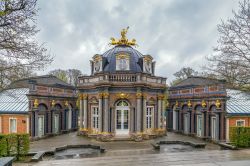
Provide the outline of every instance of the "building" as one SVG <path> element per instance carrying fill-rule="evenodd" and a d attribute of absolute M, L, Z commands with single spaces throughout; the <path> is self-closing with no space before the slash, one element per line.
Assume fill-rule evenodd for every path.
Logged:
<path fill-rule="evenodd" d="M 205 139 L 217 141 L 221 141 L 225 140 L 226 133 L 226 105 L 227 95 L 225 85 L 225 81 L 219 80 L 200 77 L 189 77 L 176 85 L 169 88 L 169 108 L 167 116 L 168 118 L 168 128 L 174 131 L 186 134 L 191 135 Z"/>
<path fill-rule="evenodd" d="M 28 94 L 28 89 L 24 88 L 17 88 L 13 89 L 8 89 L 1 92 L 0 93 L 0 134 L 19 133 L 29 133 L 29 125 L 28 104 L 28 99 L 26 96 L 27 92 Z"/>
<path fill-rule="evenodd" d="M 227 99 L 226 109 L 227 113 L 226 120 L 226 140 L 229 141 L 230 126 L 231 127 L 241 126 L 246 127 L 250 127 L 250 94 L 248 93 L 237 90 L 227 89 L 228 101 Z"/>
<path fill-rule="evenodd" d="M 40 76 L 19 80 L 14 82 L 5 90 L 0 93 L 0 125 L 1 133 L 7 134 L 8 133 L 29 133 L 32 138 L 39 138 L 61 133 L 77 129 L 77 117 L 78 115 L 76 107 L 76 97 L 75 88 L 53 76 Z"/>
<path fill-rule="evenodd" d="M 155 76 L 155 68 L 156 64 L 151 55 L 143 55 L 132 46 L 136 46 L 135 39 L 129 41 L 126 37 L 127 29 L 123 29 L 121 32 L 121 39 L 117 40 L 111 37 L 111 45 L 115 45 L 114 47 L 102 54 L 96 54 L 90 61 L 91 75 L 79 77 L 78 89 L 80 94 L 80 127 L 82 131 L 85 131 L 88 136 L 96 136 L 100 137 L 108 135 L 111 137 L 120 137 L 118 136 L 129 137 L 138 136 L 142 134 L 146 136 L 152 135 L 156 136 L 165 131 L 163 122 L 164 118 L 163 113 L 165 109 L 164 99 L 164 95 L 166 88 L 166 78 Z"/>

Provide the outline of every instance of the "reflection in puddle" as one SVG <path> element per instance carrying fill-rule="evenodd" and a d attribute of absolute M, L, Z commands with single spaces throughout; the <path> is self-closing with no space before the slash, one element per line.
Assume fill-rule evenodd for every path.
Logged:
<path fill-rule="evenodd" d="M 203 149 L 199 148 L 195 148 L 189 145 L 175 144 L 165 144 L 160 145 L 160 153 L 173 152 L 180 152 L 195 151 L 200 151 Z"/>
<path fill-rule="evenodd" d="M 100 151 L 99 149 L 85 148 L 70 148 L 68 149 L 56 152 L 52 158 L 50 159 L 56 159 L 54 160 L 62 159 L 66 159 L 83 158 L 96 157 L 100 156 Z"/>

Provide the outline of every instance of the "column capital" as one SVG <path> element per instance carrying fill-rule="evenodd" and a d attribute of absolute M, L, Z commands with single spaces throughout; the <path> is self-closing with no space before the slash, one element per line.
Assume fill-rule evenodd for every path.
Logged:
<path fill-rule="evenodd" d="M 101 99 L 102 99 L 103 95 L 103 93 L 101 92 L 99 93 L 98 94 L 98 98 Z"/>
<path fill-rule="evenodd" d="M 159 94 L 157 95 L 158 99 L 159 100 L 163 100 L 164 98 L 164 94 Z"/>
<path fill-rule="evenodd" d="M 142 95 L 142 93 L 141 92 L 137 92 L 136 94 L 136 98 L 139 99 L 141 99 Z"/>
<path fill-rule="evenodd" d="M 147 94 L 145 93 L 142 94 L 142 95 L 145 100 L 147 98 Z"/>
<path fill-rule="evenodd" d="M 35 99 L 33 105 L 34 103 L 34 108 L 38 108 L 39 103 L 38 99 Z"/>
<path fill-rule="evenodd" d="M 88 95 L 89 94 L 82 94 L 82 99 L 85 100 L 87 99 Z"/>
<path fill-rule="evenodd" d="M 107 92 L 105 92 L 101 95 L 106 99 L 109 97 L 109 93 Z"/>

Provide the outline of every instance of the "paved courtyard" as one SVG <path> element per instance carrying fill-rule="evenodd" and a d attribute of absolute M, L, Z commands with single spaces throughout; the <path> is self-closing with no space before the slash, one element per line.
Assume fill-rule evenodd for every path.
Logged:
<path fill-rule="evenodd" d="M 51 165 L 77 165 L 137 165 L 206 165 L 210 166 L 219 165 L 228 165 L 226 166 L 235 165 L 250 165 L 250 149 L 233 151 L 231 150 L 220 150 L 219 146 L 208 142 L 205 149 L 201 151 L 176 152 L 172 153 L 166 152 L 156 152 L 151 145 L 151 142 L 163 140 L 175 141 L 179 140 L 186 141 L 190 141 L 198 143 L 201 143 L 205 141 L 194 138 L 174 133 L 169 132 L 167 136 L 153 140 L 151 140 L 140 142 L 125 141 L 105 142 L 100 142 L 93 140 L 81 137 L 76 136 L 76 133 L 71 133 L 37 141 L 31 143 L 31 152 L 42 151 L 54 150 L 54 148 L 66 145 L 81 144 L 88 144 L 99 145 L 106 149 L 106 152 L 100 157 L 96 158 L 86 158 L 55 160 L 51 160 L 43 161 L 36 163 L 30 163 L 26 164 L 16 163 L 13 165 L 20 166 L 26 166 L 35 165 L 40 166 Z"/>

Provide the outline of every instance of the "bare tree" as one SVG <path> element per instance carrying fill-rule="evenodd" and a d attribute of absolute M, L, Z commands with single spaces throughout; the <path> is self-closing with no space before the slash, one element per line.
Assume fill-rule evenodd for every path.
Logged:
<path fill-rule="evenodd" d="M 0 71 L 1 75 L 11 74 L 10 70 L 11 71 L 16 70 L 25 71 L 38 69 L 42 69 L 46 65 L 51 63 L 53 59 L 50 54 L 47 53 L 47 50 L 42 43 L 42 45 L 37 42 L 35 37 L 38 31 L 36 27 L 36 18 L 37 8 L 36 6 L 37 0 L 1 0 L 0 5 L 0 61 L 1 59 L 0 67 Z"/>
<path fill-rule="evenodd" d="M 53 75 L 62 80 L 76 87 L 77 85 L 78 78 L 81 74 L 82 75 L 81 71 L 76 69 L 67 69 L 69 70 L 55 69 L 57 70 L 53 70 L 48 73 L 52 75 Z"/>
<path fill-rule="evenodd" d="M 68 79 L 69 80 L 67 75 L 67 71 L 60 69 L 56 69 L 51 71 L 50 70 L 49 74 L 55 76 L 63 81 L 68 83 Z"/>
<path fill-rule="evenodd" d="M 231 18 L 226 21 L 222 21 L 218 26 L 218 31 L 220 36 L 217 43 L 218 43 L 217 47 L 214 49 L 215 53 L 208 57 L 209 65 L 205 67 L 207 69 L 211 71 L 215 74 L 220 78 L 225 79 L 232 87 L 241 88 L 245 88 L 249 87 L 250 83 L 250 4 L 249 0 L 244 0 L 239 3 L 239 8 L 238 12 L 233 11 L 233 18 Z"/>
<path fill-rule="evenodd" d="M 72 85 L 76 87 L 78 82 L 78 77 L 82 75 L 81 71 L 76 69 L 69 69 L 68 68 L 67 73 L 69 79 L 69 83 Z"/>
<path fill-rule="evenodd" d="M 169 84 L 174 85 L 175 85 L 181 81 L 191 76 L 197 76 L 199 73 L 190 67 L 184 67 L 177 72 L 173 74 L 176 78 L 175 80 L 174 80 Z"/>

